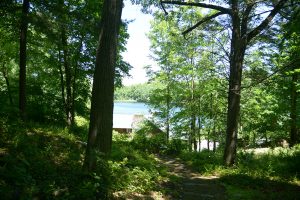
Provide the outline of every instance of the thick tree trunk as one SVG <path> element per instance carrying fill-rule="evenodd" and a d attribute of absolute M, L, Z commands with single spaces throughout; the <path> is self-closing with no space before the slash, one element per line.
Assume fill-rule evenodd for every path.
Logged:
<path fill-rule="evenodd" d="M 28 21 L 27 17 L 29 12 L 29 0 L 24 0 L 23 3 L 22 10 L 22 14 L 20 30 L 20 55 L 19 68 L 20 66 L 19 73 L 19 108 L 20 116 L 23 121 L 26 119 L 26 61 L 27 57 L 26 53 L 27 39 Z"/>
<path fill-rule="evenodd" d="M 97 48 L 96 64 L 94 76 L 91 105 L 90 120 L 88 140 L 84 165 L 84 168 L 89 171 L 94 169 L 96 162 L 96 153 L 99 152 L 109 156 L 111 150 L 112 142 L 113 111 L 114 80 L 117 46 L 117 42 L 121 18 L 123 0 L 105 0 L 104 2 L 101 22 L 101 26 L 98 50 Z"/>
<path fill-rule="evenodd" d="M 298 80 L 298 76 L 297 72 L 294 71 L 293 76 L 292 74 L 291 91 L 291 101 L 290 116 L 291 122 L 290 139 L 290 145 L 293 146 L 298 142 L 298 136 L 297 119 L 297 90 L 296 85 Z"/>
<path fill-rule="evenodd" d="M 224 155 L 224 164 L 230 166 L 234 164 L 235 162 L 237 146 L 238 126 L 238 122 L 240 110 L 241 86 L 242 73 L 242 69 L 245 51 L 247 42 L 245 37 L 244 39 L 241 38 L 240 23 L 239 14 L 237 10 L 237 5 L 233 6 L 232 22 L 233 26 L 231 42 L 230 63 L 229 87 L 228 96 L 227 124 L 226 137 L 226 141 Z"/>

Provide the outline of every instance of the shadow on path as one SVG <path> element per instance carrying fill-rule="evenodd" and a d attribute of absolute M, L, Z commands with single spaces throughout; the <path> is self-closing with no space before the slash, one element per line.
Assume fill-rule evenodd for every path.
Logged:
<path fill-rule="evenodd" d="M 226 196 L 225 187 L 220 184 L 218 180 L 220 178 L 213 176 L 202 176 L 199 174 L 194 172 L 185 165 L 178 159 L 168 157 L 158 156 L 159 161 L 164 165 L 168 167 L 171 175 L 178 176 L 179 180 L 178 185 L 170 189 L 171 193 L 175 188 L 177 195 L 170 194 L 172 197 L 172 199 L 189 200 L 222 200 L 227 199 Z M 166 187 L 170 186 L 172 184 L 166 184 Z"/>

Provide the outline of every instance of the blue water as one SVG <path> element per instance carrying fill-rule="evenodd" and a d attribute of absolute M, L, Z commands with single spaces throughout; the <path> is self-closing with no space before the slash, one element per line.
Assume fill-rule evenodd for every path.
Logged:
<path fill-rule="evenodd" d="M 149 109 L 147 105 L 143 103 L 131 102 L 115 102 L 114 105 L 114 110 L 113 114 L 131 115 L 140 114 L 145 115 L 149 115 Z"/>

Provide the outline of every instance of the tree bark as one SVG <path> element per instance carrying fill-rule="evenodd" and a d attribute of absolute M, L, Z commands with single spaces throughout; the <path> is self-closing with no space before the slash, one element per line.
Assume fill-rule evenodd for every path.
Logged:
<path fill-rule="evenodd" d="M 290 139 L 290 145 L 293 146 L 298 142 L 298 136 L 297 119 L 297 90 L 296 85 L 298 80 L 298 76 L 297 72 L 294 71 L 292 75 L 291 90 L 291 101 L 290 116 L 291 122 Z"/>
<path fill-rule="evenodd" d="M 191 115 L 191 141 L 194 151 L 197 151 L 196 132 L 196 115 L 195 111 L 196 111 L 194 107 L 195 103 L 195 86 L 194 75 L 193 75 L 191 83 L 191 109 L 190 107 Z M 191 63 L 193 64 L 193 59 L 191 59 Z"/>
<path fill-rule="evenodd" d="M 217 151 L 216 150 L 216 130 L 215 123 L 214 121 L 213 132 L 213 152 Z"/>
<path fill-rule="evenodd" d="M 237 146 L 238 124 L 239 115 L 240 111 L 240 99 L 242 72 L 243 61 L 246 48 L 247 41 L 241 38 L 240 21 L 237 2 L 232 5 L 232 28 L 233 26 L 231 43 L 230 62 L 230 69 L 229 84 L 228 99 L 227 122 L 226 137 L 226 141 L 224 155 L 224 164 L 230 166 L 234 164 L 235 162 Z"/>
<path fill-rule="evenodd" d="M 20 117 L 24 122 L 26 119 L 26 64 L 27 54 L 26 50 L 27 42 L 28 18 L 29 9 L 30 5 L 29 0 L 25 0 L 23 1 L 22 10 L 22 14 L 20 30 L 20 52 L 19 57 L 20 55 L 19 66 L 19 109 Z"/>
<path fill-rule="evenodd" d="M 202 127 L 201 112 L 201 96 L 199 96 L 198 106 L 199 110 L 198 117 L 198 129 L 199 127 L 198 132 L 198 143 L 199 153 L 201 150 L 201 131 Z M 199 84 L 200 86 L 200 82 L 199 80 Z"/>
<path fill-rule="evenodd" d="M 198 120 L 198 127 L 199 125 L 198 134 L 198 147 L 200 153 L 201 150 L 201 132 L 202 126 L 201 122 L 201 118 L 199 115 Z"/>
<path fill-rule="evenodd" d="M 195 125 L 196 117 L 194 113 L 192 113 L 191 120 L 191 145 L 193 146 L 193 150 L 196 151 L 197 149 L 197 144 L 195 136 L 196 134 L 196 127 Z"/>
<path fill-rule="evenodd" d="M 170 129 L 170 88 L 169 81 L 168 79 L 167 92 L 167 99 L 166 97 L 167 111 L 166 126 L 166 139 L 167 143 L 169 141 Z"/>
<path fill-rule="evenodd" d="M 3 63 L 3 68 L 2 73 L 5 80 L 8 94 L 10 105 L 13 105 L 13 101 L 10 89 L 10 85 L 8 77 L 7 70 L 5 70 L 5 66 Z"/>
<path fill-rule="evenodd" d="M 64 75 L 61 63 L 62 63 L 61 52 L 60 54 L 60 49 L 58 49 L 59 64 L 60 80 L 61 87 L 62 103 L 62 108 L 64 111 L 66 107 L 65 92 L 64 79 Z"/>
<path fill-rule="evenodd" d="M 88 140 L 84 164 L 84 168 L 89 171 L 91 171 L 95 168 L 97 152 L 101 153 L 108 156 L 111 150 L 112 142 L 113 109 L 114 83 L 115 66 L 116 62 L 117 42 L 121 18 L 123 0 L 105 0 L 104 2 L 101 23 L 101 27 L 99 39 L 99 45 L 97 50 L 96 61 L 92 93 L 91 105 L 90 120 Z"/>
<path fill-rule="evenodd" d="M 77 86 L 76 81 L 78 73 L 79 68 L 80 56 L 82 49 L 84 36 L 82 35 L 81 35 L 79 43 L 79 48 L 78 46 L 77 52 L 74 56 L 73 58 L 74 62 L 74 72 L 72 84 L 72 91 L 71 110 L 71 125 L 75 125 L 75 100 L 77 93 L 76 95 L 77 90 Z"/>
<path fill-rule="evenodd" d="M 66 101 L 65 108 L 67 125 L 70 126 L 74 124 L 72 113 L 72 76 L 70 64 L 68 58 L 69 60 L 68 49 L 67 36 L 66 34 L 65 27 L 62 26 L 61 31 L 61 38 L 63 54 L 63 62 L 65 75 L 66 93 L 66 98 L 65 103 Z"/>

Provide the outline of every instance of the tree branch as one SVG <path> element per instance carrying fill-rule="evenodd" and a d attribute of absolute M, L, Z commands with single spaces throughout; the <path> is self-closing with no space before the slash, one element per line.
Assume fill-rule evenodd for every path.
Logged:
<path fill-rule="evenodd" d="M 223 7 L 217 5 L 202 3 L 190 2 L 174 1 L 170 0 L 172 1 L 161 1 L 162 4 L 170 4 L 174 5 L 191 6 L 205 8 L 217 10 L 223 13 L 223 14 L 227 14 L 231 15 L 231 9 Z"/>
<path fill-rule="evenodd" d="M 247 32 L 248 27 L 248 23 L 249 15 L 254 5 L 254 3 L 250 3 L 252 4 L 247 5 L 246 9 L 243 15 L 241 26 L 241 33 L 243 37 Z"/>
<path fill-rule="evenodd" d="M 182 33 L 185 38 L 186 33 L 187 34 L 202 24 L 212 19 L 217 17 L 218 16 L 223 15 L 221 14 L 226 14 L 222 12 L 219 12 L 210 16 L 208 16 L 204 18 L 200 21 L 198 22 L 193 26 L 189 28 L 183 32 Z"/>
<path fill-rule="evenodd" d="M 260 25 L 259 25 L 254 29 L 246 35 L 245 34 L 248 43 L 249 42 L 256 36 L 264 29 L 265 29 L 274 17 L 280 10 L 288 0 L 280 0 L 274 8 L 266 18 L 262 21 Z"/>
<path fill-rule="evenodd" d="M 160 4 L 166 16 L 167 14 L 168 16 L 168 13 L 165 8 L 162 2 L 162 0 L 160 0 Z"/>
<path fill-rule="evenodd" d="M 272 73 L 266 77 L 260 80 L 259 80 L 256 82 L 244 87 L 241 88 L 243 89 L 247 89 L 255 86 L 258 85 L 263 82 L 275 75 L 280 72 L 282 72 L 291 67 L 300 60 L 300 59 L 296 59 L 294 60 L 282 67 L 276 70 Z"/>

